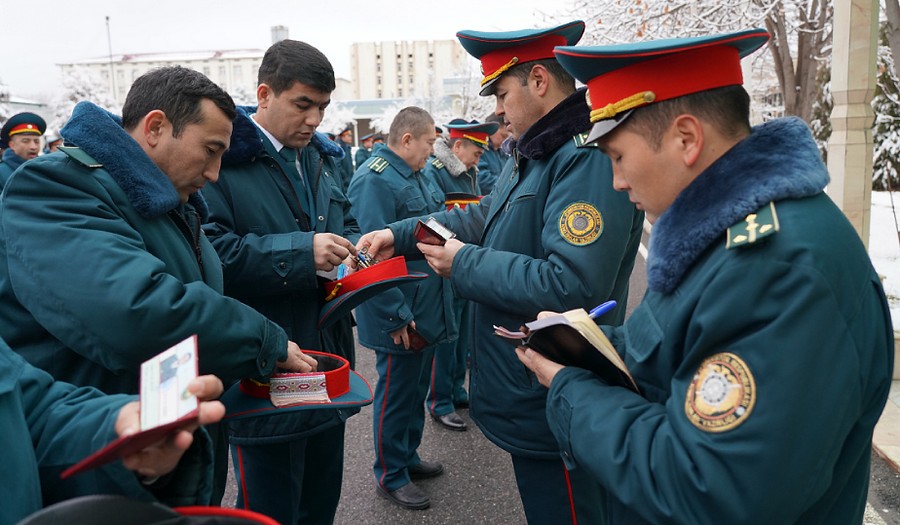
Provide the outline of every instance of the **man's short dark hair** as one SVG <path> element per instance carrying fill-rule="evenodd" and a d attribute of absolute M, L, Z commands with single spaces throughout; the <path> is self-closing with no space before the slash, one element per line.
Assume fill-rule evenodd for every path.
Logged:
<path fill-rule="evenodd" d="M 572 94 L 575 90 L 575 83 L 574 79 L 559 63 L 556 59 L 542 59 L 518 64 L 509 69 L 505 74 L 518 78 L 522 86 L 527 84 L 528 78 L 532 69 L 535 65 L 542 65 L 556 80 L 563 92 L 567 94 Z"/>
<path fill-rule="evenodd" d="M 230 95 L 201 73 L 181 66 L 172 66 L 154 69 L 137 78 L 130 89 L 122 110 L 123 127 L 127 130 L 133 130 L 147 114 L 155 110 L 162 110 L 173 127 L 173 136 L 178 137 L 187 125 L 202 122 L 201 101 L 205 99 L 212 101 L 232 121 L 236 115 L 235 105 Z"/>
<path fill-rule="evenodd" d="M 292 87 L 296 81 L 324 93 L 331 93 L 336 87 L 334 71 L 330 62 L 323 53 L 314 47 L 304 42 L 287 39 L 278 42 L 269 47 L 264 56 L 258 71 L 258 83 L 270 85 L 276 96 Z"/>
<path fill-rule="evenodd" d="M 743 86 L 735 85 L 699 92 L 652 104 L 638 108 L 622 123 L 622 127 L 642 136 L 654 150 L 658 150 L 661 146 L 664 133 L 678 115 L 691 114 L 712 125 L 720 133 L 728 138 L 737 139 L 749 133 L 751 128 L 749 120 L 750 98 Z"/>
<path fill-rule="evenodd" d="M 503 117 L 494 113 L 492 113 L 485 117 L 484 122 L 487 123 L 497 123 L 501 125 L 502 126 L 504 121 Z"/>

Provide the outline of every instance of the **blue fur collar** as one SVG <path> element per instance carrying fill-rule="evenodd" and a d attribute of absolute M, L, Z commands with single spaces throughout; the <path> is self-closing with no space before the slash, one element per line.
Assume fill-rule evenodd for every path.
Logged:
<path fill-rule="evenodd" d="M 257 126 L 249 117 L 257 111 L 257 106 L 237 106 L 237 116 L 233 123 L 233 129 L 230 146 L 223 158 L 223 165 L 228 166 L 253 161 L 256 157 L 265 153 L 261 135 Z M 341 147 L 322 133 L 316 131 L 310 143 L 322 154 L 340 159 L 344 157 L 344 152 Z"/>
<path fill-rule="evenodd" d="M 141 216 L 147 219 L 157 218 L 181 206 L 180 197 L 168 176 L 160 170 L 144 152 L 140 146 L 122 127 L 121 118 L 89 102 L 84 101 L 77 104 L 70 119 L 61 131 L 67 142 L 74 144 L 100 163 L 124 192 L 131 203 Z M 193 205 L 204 221 L 208 215 L 208 207 L 199 192 L 190 196 L 189 203 Z"/>
<path fill-rule="evenodd" d="M 754 128 L 748 137 L 733 147 L 702 173 L 684 190 L 654 224 L 647 266 L 649 289 L 663 293 L 672 293 L 699 256 L 731 226 L 771 201 L 803 198 L 820 193 L 829 182 L 829 176 L 808 127 L 801 119 L 786 118 L 771 121 Z"/>

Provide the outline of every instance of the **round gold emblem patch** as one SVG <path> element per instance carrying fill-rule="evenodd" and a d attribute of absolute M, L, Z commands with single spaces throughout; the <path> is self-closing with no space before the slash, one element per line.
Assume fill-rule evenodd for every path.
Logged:
<path fill-rule="evenodd" d="M 579 246 L 591 244 L 602 235 L 604 224 L 602 216 L 598 210 L 590 204 L 585 202 L 576 202 L 571 204 L 562 212 L 559 222 L 559 231 L 563 238 L 571 244 Z"/>
<path fill-rule="evenodd" d="M 696 372 L 689 387 L 685 401 L 685 411 L 688 418 L 695 427 L 707 432 L 722 432 L 730 430 L 742 424 L 749 416 L 755 404 L 756 396 L 755 379 L 744 361 L 734 353 L 720 353 L 705 359 Z"/>

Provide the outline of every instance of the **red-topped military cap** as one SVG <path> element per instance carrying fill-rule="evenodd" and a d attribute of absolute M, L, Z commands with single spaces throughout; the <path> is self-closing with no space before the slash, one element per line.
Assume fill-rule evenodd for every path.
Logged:
<path fill-rule="evenodd" d="M 491 85 L 505 72 L 515 65 L 538 60 L 554 58 L 553 48 L 557 46 L 570 46 L 576 44 L 584 32 L 585 24 L 581 21 L 575 21 L 548 29 L 531 29 L 501 32 L 485 32 L 466 30 L 458 32 L 456 36 L 465 50 L 471 55 L 481 61 L 484 78 L 481 83 L 480 95 L 485 96 L 492 94 Z"/>
<path fill-rule="evenodd" d="M 459 138 L 468 140 L 483 148 L 487 148 L 489 137 L 498 131 L 499 123 L 480 123 L 476 120 L 468 122 L 462 119 L 455 119 L 446 125 L 449 130 L 451 139 Z"/>
<path fill-rule="evenodd" d="M 768 41 L 769 34 L 760 28 L 721 35 L 639 42 L 624 45 L 572 47 L 558 47 L 555 51 L 557 60 L 574 77 L 588 86 L 588 100 L 591 107 L 591 122 L 595 124 L 586 142 L 591 142 L 608 133 L 628 117 L 633 109 L 650 104 L 720 87 L 743 84 L 740 59 L 756 50 Z"/>
<path fill-rule="evenodd" d="M 0 147 L 6 148 L 11 137 L 21 134 L 26 134 L 43 135 L 46 130 L 46 123 L 43 118 L 36 114 L 28 112 L 25 112 L 14 115 L 5 122 L 0 132 Z"/>

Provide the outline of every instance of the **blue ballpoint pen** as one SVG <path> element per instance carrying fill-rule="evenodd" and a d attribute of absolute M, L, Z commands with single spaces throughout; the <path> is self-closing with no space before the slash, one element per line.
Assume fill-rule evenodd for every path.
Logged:
<path fill-rule="evenodd" d="M 594 308 L 590 311 L 589 316 L 593 319 L 597 319 L 597 318 L 613 309 L 617 304 L 615 300 L 611 300 L 601 304 Z"/>

